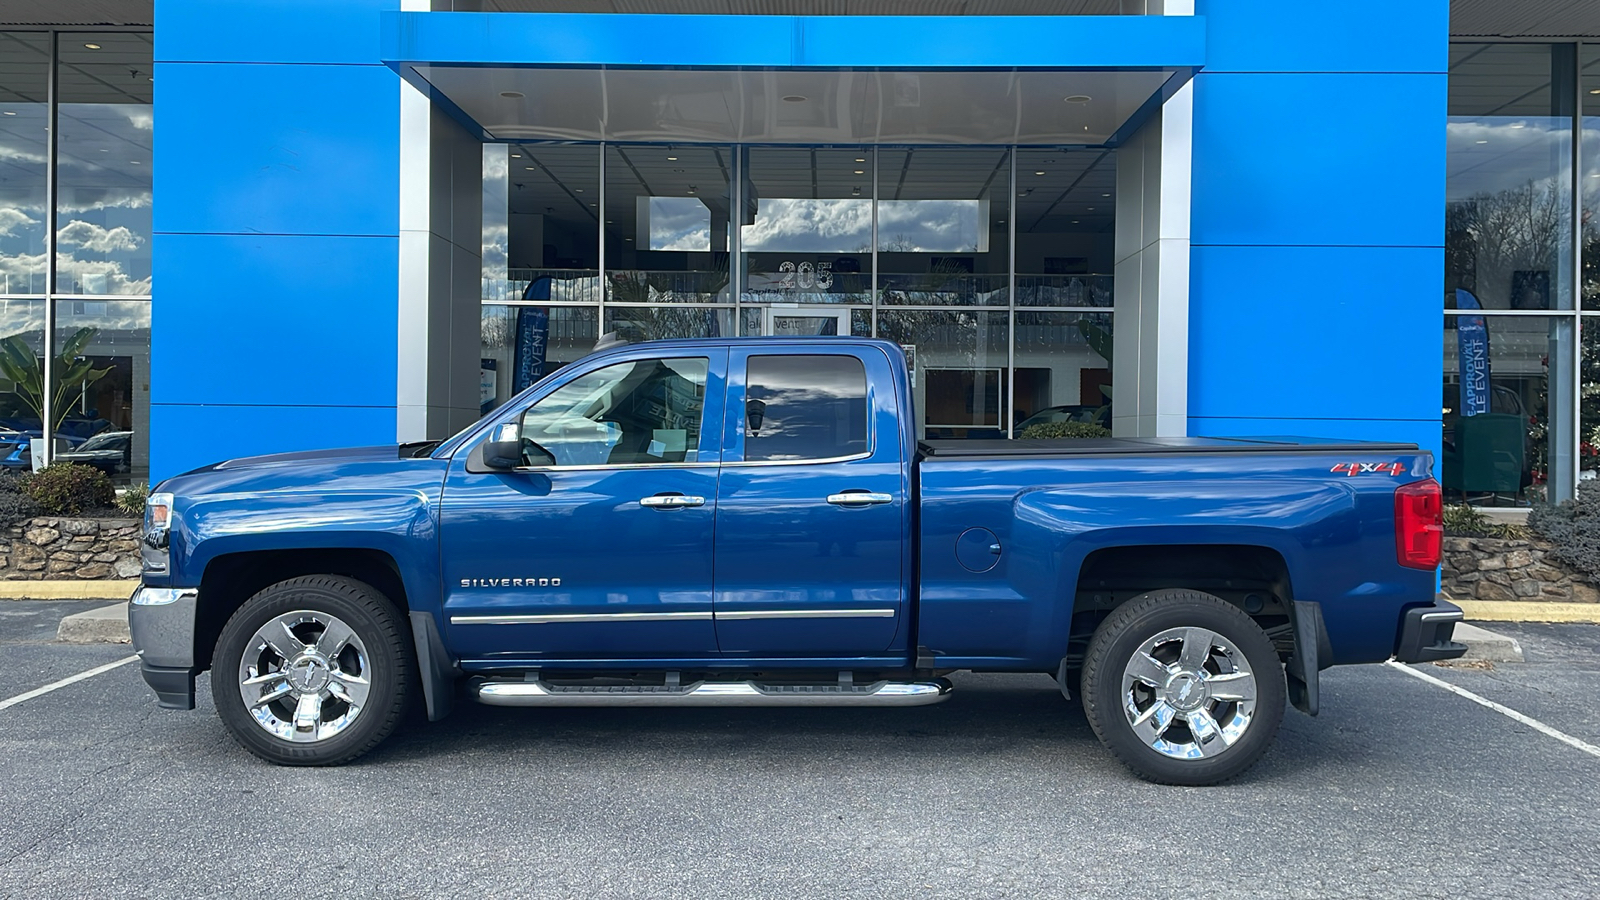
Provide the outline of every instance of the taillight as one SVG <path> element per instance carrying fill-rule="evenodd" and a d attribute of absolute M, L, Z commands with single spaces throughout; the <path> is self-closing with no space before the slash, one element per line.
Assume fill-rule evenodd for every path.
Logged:
<path fill-rule="evenodd" d="M 1395 528 L 1397 559 L 1400 565 L 1420 569 L 1431 569 L 1439 566 L 1441 555 L 1442 529 L 1442 493 L 1439 485 L 1433 478 L 1400 486 L 1395 492 Z"/>

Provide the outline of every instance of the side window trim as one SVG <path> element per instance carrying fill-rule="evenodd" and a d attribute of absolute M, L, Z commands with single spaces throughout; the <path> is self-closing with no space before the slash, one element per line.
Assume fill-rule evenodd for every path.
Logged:
<path fill-rule="evenodd" d="M 877 356 L 854 349 L 840 349 L 823 355 L 803 345 L 776 344 L 734 353 L 728 361 L 722 463 L 724 467 L 761 467 L 835 464 L 874 458 L 879 452 L 877 404 L 879 400 L 877 382 L 873 377 Z M 866 448 L 862 452 L 834 457 L 787 460 L 745 460 L 744 412 L 748 389 L 749 363 L 752 358 L 772 356 L 793 356 L 828 355 L 849 357 L 857 360 L 862 366 L 866 381 Z"/>

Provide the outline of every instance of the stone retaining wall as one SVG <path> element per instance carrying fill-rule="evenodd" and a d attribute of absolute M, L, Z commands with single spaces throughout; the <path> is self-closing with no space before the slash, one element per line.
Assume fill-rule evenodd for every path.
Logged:
<path fill-rule="evenodd" d="M 101 519 L 58 517 L 40 517 L 27 520 L 0 531 L 0 578 L 7 580 L 35 580 L 54 579 L 85 580 L 138 578 L 141 571 L 138 542 L 141 523 L 135 519 Z"/>
<path fill-rule="evenodd" d="M 1600 603 L 1600 592 L 1591 579 L 1548 557 L 1553 545 L 1543 539 L 1531 536 L 1521 539 L 1447 537 L 1443 538 L 1442 591 L 1451 598 L 1502 601 L 1535 601 Z"/>

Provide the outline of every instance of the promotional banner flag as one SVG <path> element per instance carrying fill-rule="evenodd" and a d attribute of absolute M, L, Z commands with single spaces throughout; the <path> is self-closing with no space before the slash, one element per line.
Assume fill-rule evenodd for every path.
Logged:
<path fill-rule="evenodd" d="M 1460 392 L 1459 406 L 1462 417 L 1490 412 L 1490 374 L 1489 339 L 1485 317 L 1480 315 L 1456 316 L 1457 322 Z M 1482 309 L 1481 304 L 1471 292 L 1459 288 L 1455 290 L 1458 309 Z"/>
<path fill-rule="evenodd" d="M 549 313 L 547 308 L 518 308 L 516 319 L 517 324 L 512 386 L 512 393 L 520 392 L 543 376 L 545 369 L 546 353 L 549 325 Z M 552 281 L 550 277 L 544 276 L 532 280 L 524 290 L 521 300 L 551 300 Z"/>

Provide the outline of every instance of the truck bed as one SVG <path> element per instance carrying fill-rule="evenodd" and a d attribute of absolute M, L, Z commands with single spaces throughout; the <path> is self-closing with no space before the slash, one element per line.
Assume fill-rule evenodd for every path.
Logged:
<path fill-rule="evenodd" d="M 1115 456 L 1181 453 L 1287 453 L 1372 452 L 1376 453 L 1415 452 L 1419 447 L 1412 443 L 1356 441 L 1307 437 L 1270 436 L 1246 438 L 1169 437 L 1130 438 L 953 440 L 919 441 L 917 454 L 921 460 L 1020 459 L 1043 459 L 1082 456 Z"/>

